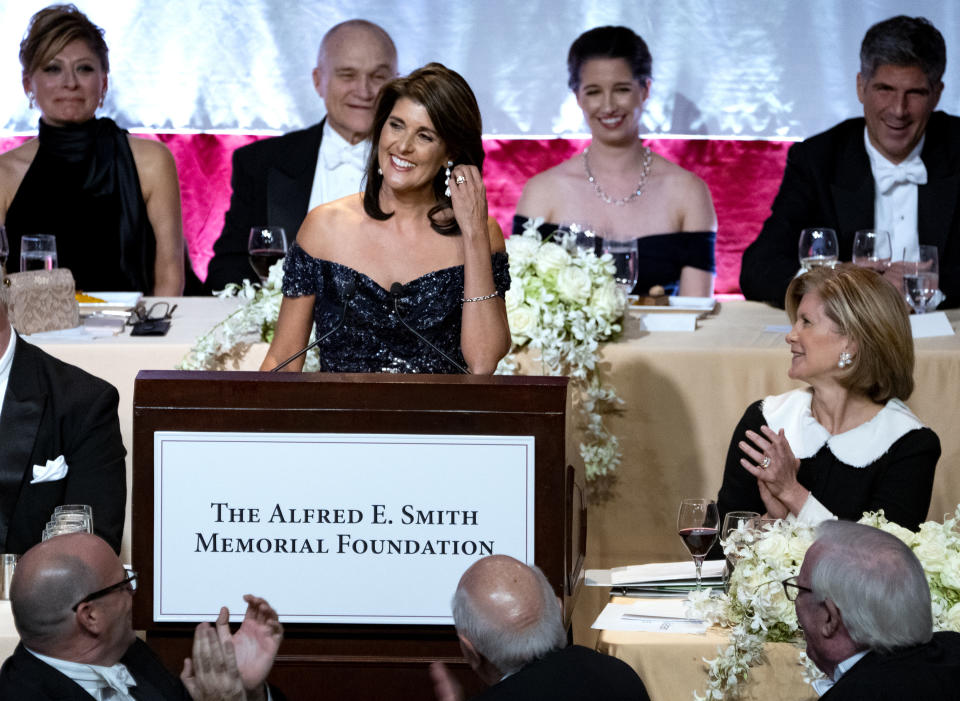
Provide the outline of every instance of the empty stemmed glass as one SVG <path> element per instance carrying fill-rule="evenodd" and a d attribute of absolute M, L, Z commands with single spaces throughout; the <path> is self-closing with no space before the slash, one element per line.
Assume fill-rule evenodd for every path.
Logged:
<path fill-rule="evenodd" d="M 696 571 L 697 591 L 701 591 L 701 569 L 704 558 L 717 540 L 719 527 L 719 517 L 716 503 L 712 500 L 697 498 L 687 498 L 682 500 L 679 508 L 677 525 L 678 533 L 694 560 Z"/>
<path fill-rule="evenodd" d="M 799 242 L 799 257 L 802 268 L 807 272 L 816 267 L 825 266 L 833 267 L 838 259 L 838 244 L 836 232 L 829 228 L 810 228 L 802 230 Z"/>
<path fill-rule="evenodd" d="M 617 285 L 626 295 L 631 294 L 636 286 L 638 279 L 638 252 L 636 240 L 621 241 L 602 239 L 602 253 L 610 255 L 615 267 L 614 279 Z"/>
<path fill-rule="evenodd" d="M 939 285 L 938 262 L 938 250 L 936 246 L 920 245 L 918 261 L 904 261 L 903 287 L 905 298 L 907 302 L 917 314 L 927 313 L 931 307 Z"/>
<path fill-rule="evenodd" d="M 261 284 L 266 284 L 270 268 L 287 253 L 287 244 L 285 231 L 282 227 L 272 226 L 260 226 L 251 228 L 248 243 L 249 262 L 259 277 Z"/>
<path fill-rule="evenodd" d="M 751 511 L 732 511 L 725 514 L 721 531 L 721 542 L 725 544 L 739 544 L 744 542 L 746 534 L 752 531 L 761 514 Z M 737 558 L 735 554 L 725 554 L 726 563 L 725 590 L 727 586 L 736 564 Z"/>
<path fill-rule="evenodd" d="M 857 265 L 882 273 L 889 267 L 892 257 L 892 251 L 889 233 L 882 230 L 861 230 L 856 232 L 853 245 L 852 262 Z"/>

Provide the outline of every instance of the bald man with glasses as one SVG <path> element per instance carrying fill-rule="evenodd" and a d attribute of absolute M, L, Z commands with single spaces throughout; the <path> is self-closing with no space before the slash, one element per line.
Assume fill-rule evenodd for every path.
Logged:
<path fill-rule="evenodd" d="M 246 595 L 248 607 L 243 623 L 235 634 L 229 634 L 228 611 L 223 607 L 214 629 L 208 624 L 198 625 L 191 658 L 186 660 L 179 680 L 169 673 L 149 647 L 135 636 L 132 626 L 132 605 L 137 573 L 125 569 L 109 545 L 95 535 L 80 533 L 53 537 L 30 549 L 19 561 L 11 585 L 11 607 L 21 642 L 0 670 L 0 699 L 73 701 L 183 701 L 260 701 L 282 697 L 264 684 L 283 636 L 276 612 L 262 599 Z"/>

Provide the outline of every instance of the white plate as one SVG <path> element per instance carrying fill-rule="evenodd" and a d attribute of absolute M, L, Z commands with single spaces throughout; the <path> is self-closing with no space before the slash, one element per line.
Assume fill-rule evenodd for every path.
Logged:
<path fill-rule="evenodd" d="M 99 311 L 121 311 L 131 309 L 138 303 L 143 296 L 141 292 L 85 292 L 87 295 L 104 300 L 104 302 L 92 303 L 79 303 L 79 308 L 81 313 L 86 315 L 95 313 Z"/>
<path fill-rule="evenodd" d="M 687 313 L 707 314 L 713 311 L 716 305 L 715 297 L 698 297 L 672 296 L 668 298 L 669 305 L 640 305 L 635 303 L 639 296 L 633 295 L 628 295 L 628 311 L 632 314 L 642 314 L 654 312 Z"/>

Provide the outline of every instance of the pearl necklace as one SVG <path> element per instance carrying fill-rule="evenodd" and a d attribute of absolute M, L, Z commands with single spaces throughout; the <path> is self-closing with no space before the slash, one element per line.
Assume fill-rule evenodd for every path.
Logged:
<path fill-rule="evenodd" d="M 647 181 L 652 160 L 652 150 L 648 147 L 644 147 L 644 154 L 642 160 L 642 171 L 640 180 L 636 187 L 634 192 L 625 197 L 614 200 L 605 192 L 597 181 L 590 168 L 588 158 L 588 147 L 582 154 L 587 181 L 592 184 L 596 195 L 607 204 L 619 206 L 624 206 L 636 198 L 642 195 Z"/>

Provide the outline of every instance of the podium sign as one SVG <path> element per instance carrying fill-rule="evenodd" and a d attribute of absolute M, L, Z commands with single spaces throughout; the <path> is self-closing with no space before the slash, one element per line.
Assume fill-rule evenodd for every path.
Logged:
<path fill-rule="evenodd" d="M 254 592 L 270 601 L 284 623 L 453 624 L 448 603 L 461 574 L 473 561 L 490 554 L 506 554 L 534 564 L 535 453 L 533 436 L 205 432 L 157 431 L 154 435 L 154 620 L 162 623 L 214 618 L 225 603 L 240 621 L 244 610 L 243 593 Z"/>

